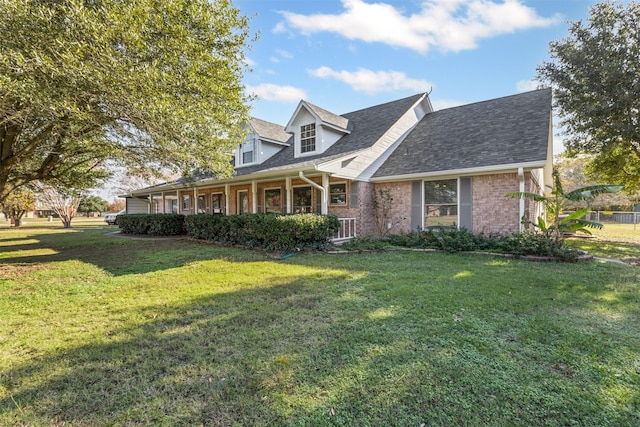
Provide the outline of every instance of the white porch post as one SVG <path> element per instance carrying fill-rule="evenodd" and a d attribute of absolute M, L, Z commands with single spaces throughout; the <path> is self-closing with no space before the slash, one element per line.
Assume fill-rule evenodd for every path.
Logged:
<path fill-rule="evenodd" d="M 251 183 L 252 199 L 252 213 L 257 213 L 257 183 L 254 179 Z"/>
<path fill-rule="evenodd" d="M 520 197 L 519 202 L 519 231 L 522 232 L 524 231 L 524 226 L 522 218 L 525 214 L 525 201 L 523 197 Z M 519 192 L 523 193 L 525 190 L 525 180 L 523 168 L 518 168 Z"/>
<path fill-rule="evenodd" d="M 229 184 L 225 184 L 224 188 L 225 194 L 225 205 L 224 209 L 225 215 L 229 215 L 229 206 L 230 194 L 229 196 L 230 190 L 230 186 Z"/>
<path fill-rule="evenodd" d="M 322 186 L 325 190 L 321 192 L 322 197 L 321 206 L 321 214 L 326 215 L 328 214 L 328 208 L 329 186 L 329 178 L 328 174 L 324 173 L 326 174 L 322 174 Z"/>
<path fill-rule="evenodd" d="M 163 191 L 161 192 L 162 208 L 162 213 L 165 214 L 166 214 L 166 203 L 165 192 Z"/>
<path fill-rule="evenodd" d="M 194 187 L 194 200 L 192 206 L 192 214 L 197 214 L 198 212 L 198 188 L 196 187 Z"/>
<path fill-rule="evenodd" d="M 182 214 L 182 197 L 181 190 L 176 190 L 177 198 L 177 212 L 178 214 Z"/>
<path fill-rule="evenodd" d="M 291 196 L 292 185 L 292 181 L 291 177 L 286 177 L 285 182 L 286 204 L 286 213 L 291 213 L 292 211 L 292 205 L 291 201 L 292 195 Z"/>

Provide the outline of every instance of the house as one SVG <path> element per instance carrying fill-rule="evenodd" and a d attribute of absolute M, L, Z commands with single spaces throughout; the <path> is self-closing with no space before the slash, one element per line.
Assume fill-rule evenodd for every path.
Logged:
<path fill-rule="evenodd" d="M 341 237 L 380 234 L 380 220 L 395 233 L 440 225 L 463 227 L 475 233 L 512 233 L 522 229 L 521 218 L 525 215 L 536 218 L 539 208 L 527 201 L 504 197 L 505 193 L 519 191 L 542 193 L 545 185 L 551 183 L 552 161 L 552 110 L 550 89 L 543 89 L 434 112 L 426 93 L 339 115 L 305 101 L 299 103 L 285 126 L 251 118 L 248 136 L 237 148 L 234 159 L 235 175 L 225 179 L 203 177 L 194 181 L 180 180 L 132 191 L 127 198 L 127 213 L 235 214 L 277 212 L 309 212 L 338 215 L 342 222 Z M 374 214 L 373 199 L 385 195 L 389 210 L 385 216 Z"/>

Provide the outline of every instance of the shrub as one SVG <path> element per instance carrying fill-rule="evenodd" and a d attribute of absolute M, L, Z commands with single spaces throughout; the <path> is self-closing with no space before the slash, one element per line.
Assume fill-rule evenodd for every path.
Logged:
<path fill-rule="evenodd" d="M 187 234 L 194 238 L 214 241 L 226 244 L 238 244 L 254 248 L 258 248 L 275 251 L 287 251 L 304 248 L 324 248 L 339 227 L 339 220 L 333 215 L 299 214 L 292 215 L 282 214 L 245 214 L 233 216 L 215 216 L 205 215 L 187 216 L 185 222 Z"/>
<path fill-rule="evenodd" d="M 118 225 L 123 233 L 128 234 L 136 234 L 160 236 L 164 236 L 181 235 L 185 234 L 185 216 L 177 214 L 130 214 L 126 215 L 122 214 L 118 216 Z"/>

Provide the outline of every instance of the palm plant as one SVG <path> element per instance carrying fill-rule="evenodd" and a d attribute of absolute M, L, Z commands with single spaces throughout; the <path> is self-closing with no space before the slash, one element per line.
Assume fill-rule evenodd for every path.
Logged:
<path fill-rule="evenodd" d="M 550 195 L 546 196 L 535 193 L 525 192 L 511 192 L 506 194 L 507 197 L 532 200 L 543 204 L 546 212 L 547 219 L 539 216 L 536 223 L 523 218 L 523 222 L 527 225 L 531 225 L 553 241 L 556 246 L 563 246 L 564 233 L 578 231 L 590 234 L 589 228 L 600 229 L 604 226 L 600 223 L 583 219 L 589 211 L 588 207 L 576 211 L 565 216 L 562 212 L 566 202 L 587 200 L 600 194 L 618 192 L 623 189 L 623 185 L 595 185 L 584 187 L 565 193 L 562 187 L 559 172 L 554 169 L 553 174 L 553 187 Z"/>

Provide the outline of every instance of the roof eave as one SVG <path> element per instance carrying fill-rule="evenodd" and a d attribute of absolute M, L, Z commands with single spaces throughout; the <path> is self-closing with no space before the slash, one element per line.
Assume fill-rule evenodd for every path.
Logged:
<path fill-rule="evenodd" d="M 484 175 L 494 173 L 514 172 L 521 168 L 527 171 L 534 169 L 543 168 L 547 165 L 546 159 L 541 161 L 496 165 L 468 168 L 422 172 L 407 174 L 376 177 L 372 177 L 369 181 L 374 182 L 401 181 L 414 180 L 434 177 L 445 176 Z"/>

